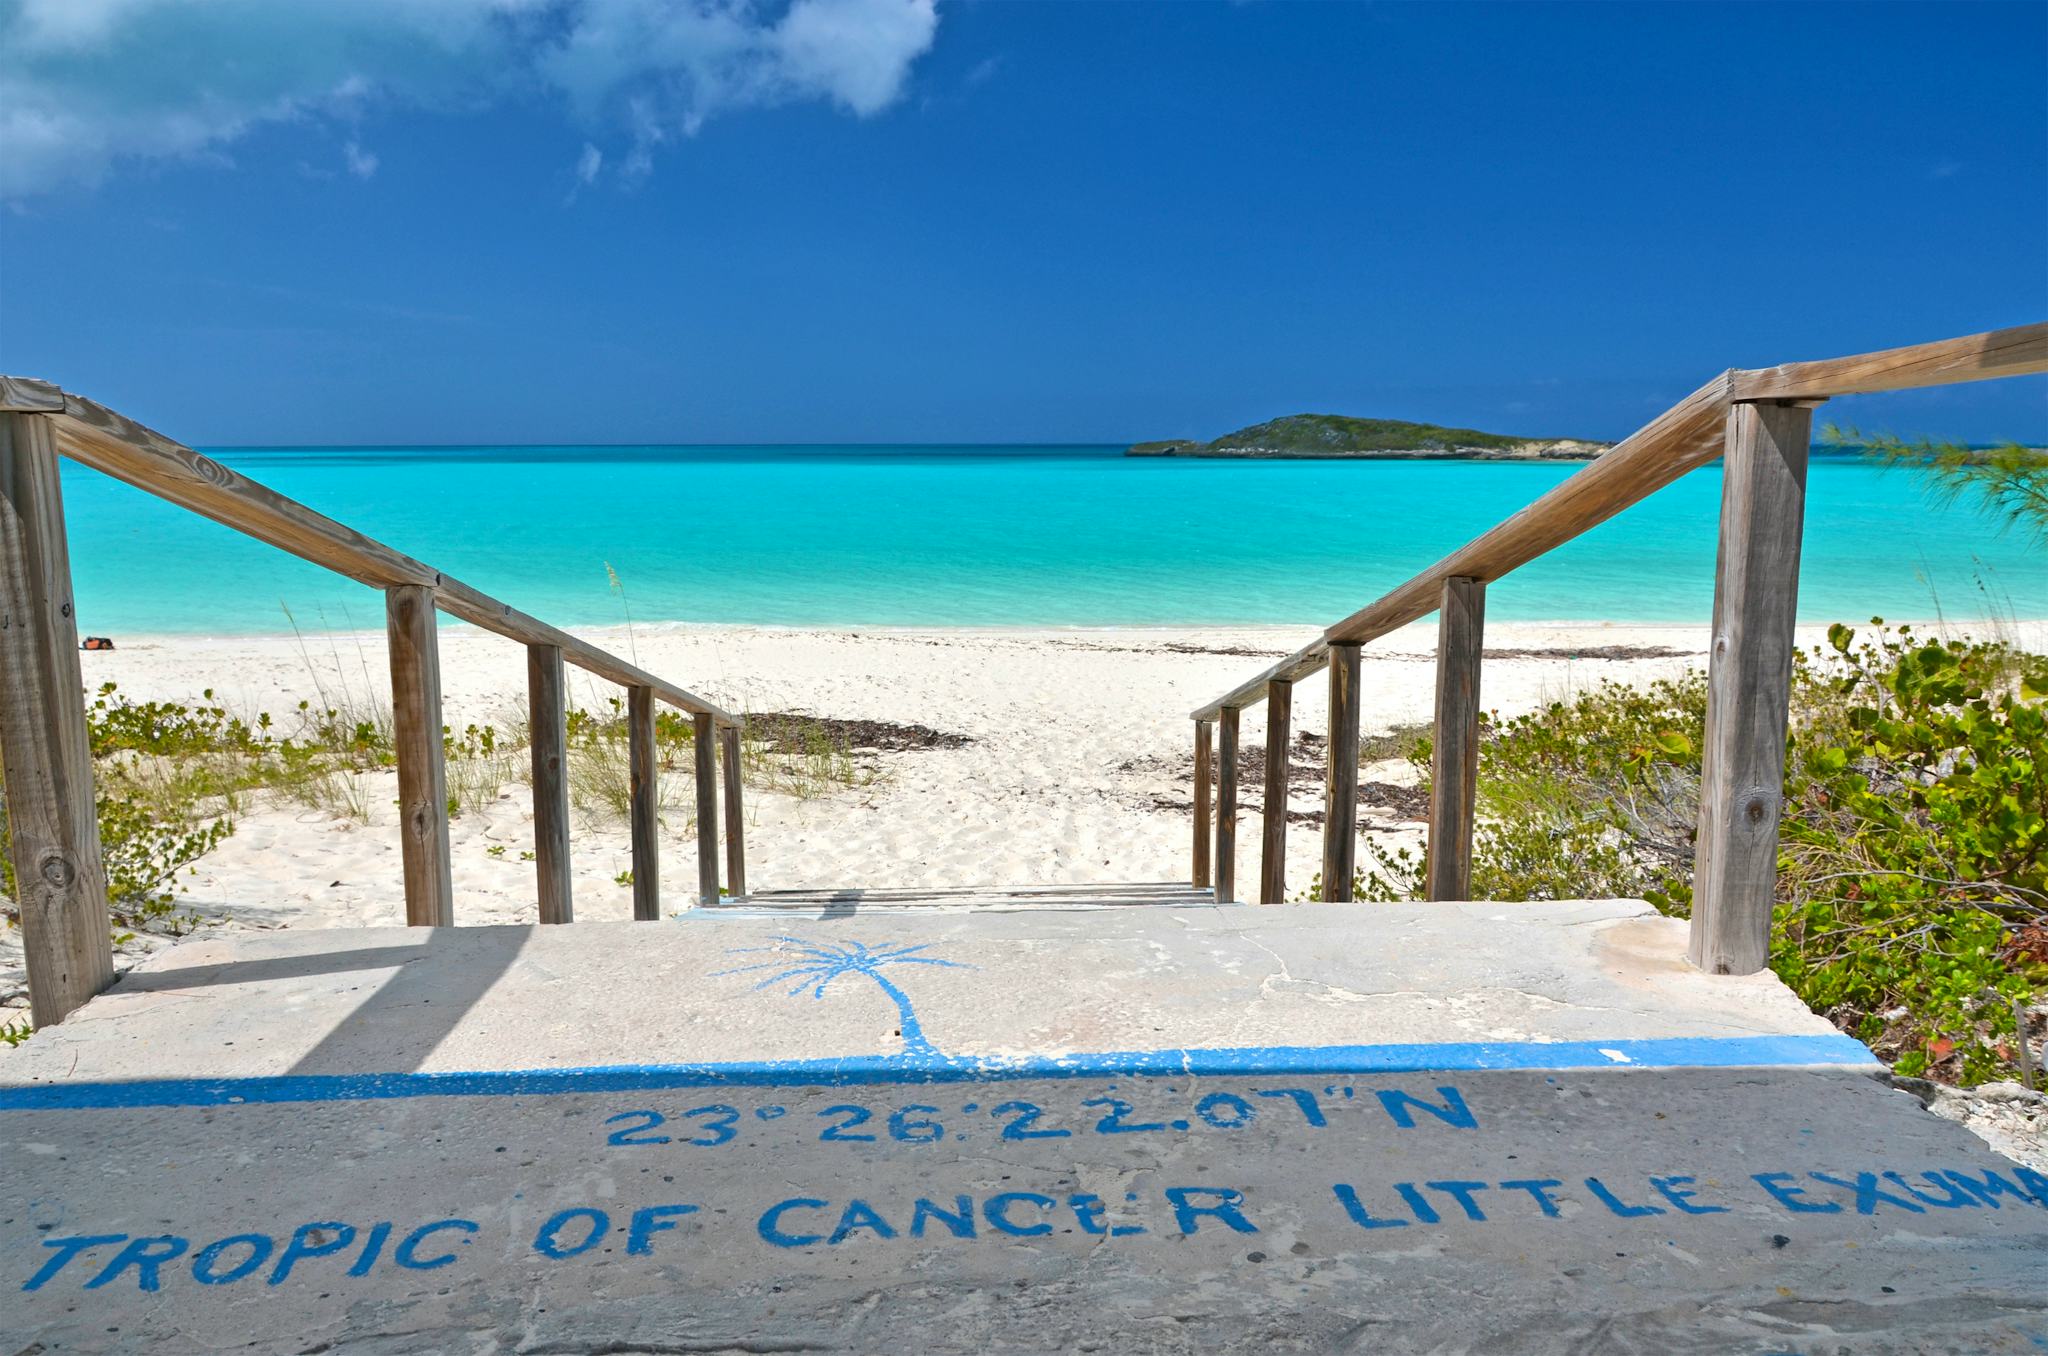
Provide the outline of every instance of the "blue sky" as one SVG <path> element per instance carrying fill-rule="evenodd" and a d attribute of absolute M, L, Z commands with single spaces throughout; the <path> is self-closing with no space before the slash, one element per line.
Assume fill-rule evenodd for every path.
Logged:
<path fill-rule="evenodd" d="M 215 0 L 0 0 L 0 192 L 0 369 L 59 380 L 193 443 L 1098 440 L 1207 434 L 1297 409 L 1405 417 L 1534 434 L 1619 437 L 1720 369 L 1860 351 L 2048 318 L 2048 5 L 1109 4 L 814 0 L 758 7 L 712 0 Z M 1841 404 L 1837 418 L 1972 439 L 2048 439 L 2048 379 L 2028 379 Z"/>

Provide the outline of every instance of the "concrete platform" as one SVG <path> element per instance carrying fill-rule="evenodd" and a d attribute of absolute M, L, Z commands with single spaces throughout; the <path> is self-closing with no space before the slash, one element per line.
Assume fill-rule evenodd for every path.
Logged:
<path fill-rule="evenodd" d="M 807 916 L 697 913 L 669 923 L 247 934 L 180 945 L 0 1061 L 0 1352 L 1363 1351 L 1966 1352 L 2048 1350 L 2048 1184 L 1881 1082 L 1869 1053 L 1815 1017 L 1771 978 L 1709 979 L 1683 964 L 1683 928 L 1631 903 L 934 912 L 827 903 Z"/>

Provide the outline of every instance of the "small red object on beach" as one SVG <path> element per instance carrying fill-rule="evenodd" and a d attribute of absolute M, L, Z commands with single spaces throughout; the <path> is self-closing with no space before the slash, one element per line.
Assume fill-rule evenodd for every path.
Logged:
<path fill-rule="evenodd" d="M 97 636 L 87 636 L 81 643 L 81 650 L 94 651 L 104 650 L 111 651 L 116 647 L 110 638 Z"/>

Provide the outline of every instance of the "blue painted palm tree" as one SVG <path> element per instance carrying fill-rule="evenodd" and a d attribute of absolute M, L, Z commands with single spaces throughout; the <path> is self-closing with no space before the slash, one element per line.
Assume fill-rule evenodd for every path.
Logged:
<path fill-rule="evenodd" d="M 808 989 L 814 999 L 822 1000 L 830 983 L 844 976 L 858 974 L 871 979 L 898 1007 L 905 1059 L 938 1054 L 923 1033 L 909 995 L 882 973 L 883 967 L 899 965 L 928 965 L 952 968 L 975 968 L 962 963 L 923 955 L 929 944 L 872 948 L 860 942 L 820 943 L 785 935 L 777 940 L 797 949 L 793 955 L 779 947 L 734 948 L 732 954 L 774 952 L 778 958 L 713 973 L 717 976 L 776 970 L 753 986 L 757 991 L 795 980 L 787 996 L 796 996 Z"/>

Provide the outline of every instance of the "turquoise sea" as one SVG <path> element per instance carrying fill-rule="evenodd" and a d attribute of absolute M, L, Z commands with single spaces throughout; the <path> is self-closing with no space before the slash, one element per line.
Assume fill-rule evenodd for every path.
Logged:
<path fill-rule="evenodd" d="M 1369 461 L 1330 463 L 1127 459 L 1116 446 L 571 447 L 206 449 L 225 464 L 543 619 L 574 626 L 664 621 L 945 626 L 1327 623 L 1360 606 L 1532 500 L 1576 468 L 1541 464 Z M 382 626 L 375 593 L 67 462 L 65 488 L 81 629 L 93 633 L 257 633 L 286 629 L 285 606 L 307 630 Z M 1839 456 L 1817 456 L 1811 472 L 1799 612 L 1807 620 L 2048 615 L 2048 555 L 1966 509 L 1931 509 L 1914 479 Z M 1720 474 L 1707 468 L 1490 589 L 1488 615 L 1498 619 L 1700 621 L 1710 612 Z"/>

